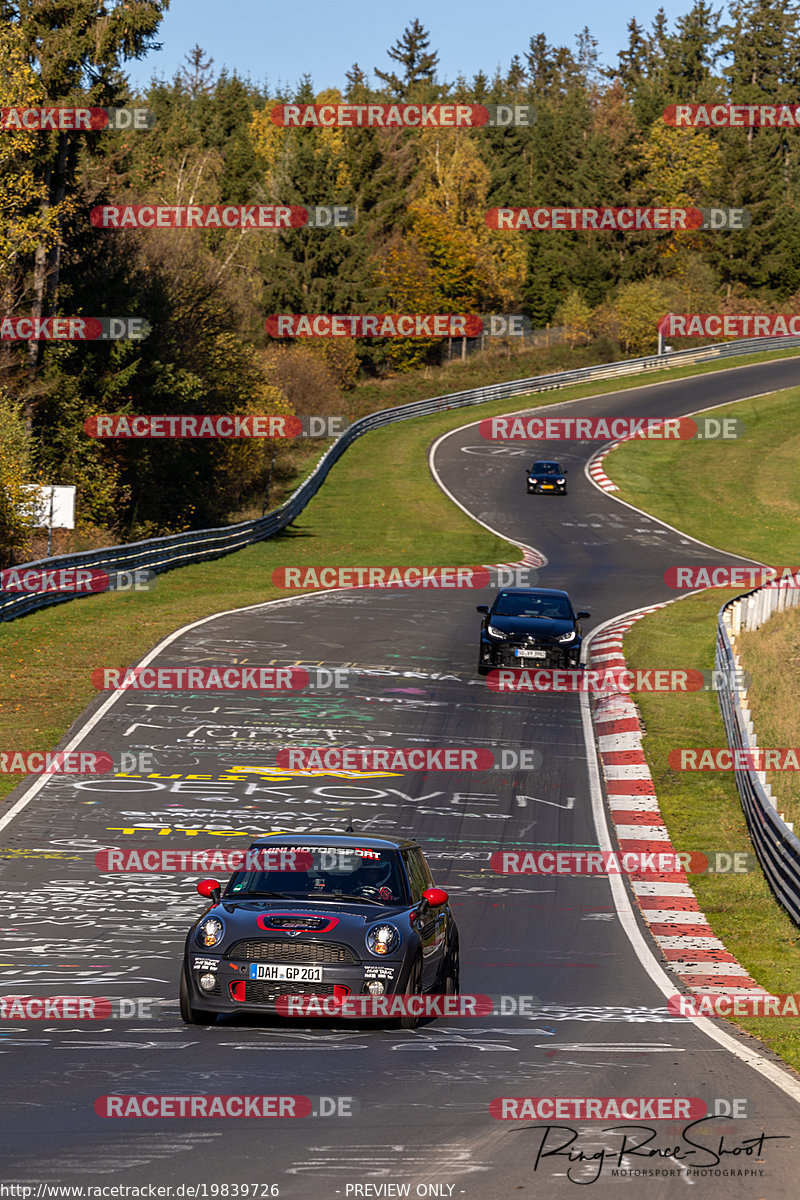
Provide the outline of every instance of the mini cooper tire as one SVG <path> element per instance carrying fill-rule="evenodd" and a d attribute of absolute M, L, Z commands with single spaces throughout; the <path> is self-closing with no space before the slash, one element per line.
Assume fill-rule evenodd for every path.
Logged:
<path fill-rule="evenodd" d="M 180 1014 L 184 1022 L 191 1025 L 208 1025 L 216 1022 L 217 1013 L 195 1008 L 191 1005 L 187 978 L 185 967 L 181 973 L 179 994 Z"/>
<path fill-rule="evenodd" d="M 417 957 L 410 971 L 404 995 L 408 997 L 422 994 L 422 959 Z M 406 1013 L 399 1018 L 399 1027 L 404 1030 L 413 1030 L 417 1028 L 421 1016 Z"/>
<path fill-rule="evenodd" d="M 477 669 L 477 673 L 482 676 L 486 676 L 492 668 L 490 664 L 485 662 L 479 658 Z"/>
<path fill-rule="evenodd" d="M 449 954 L 445 969 L 443 992 L 447 995 L 458 995 L 460 991 L 460 968 L 459 945 L 457 940 Z"/>

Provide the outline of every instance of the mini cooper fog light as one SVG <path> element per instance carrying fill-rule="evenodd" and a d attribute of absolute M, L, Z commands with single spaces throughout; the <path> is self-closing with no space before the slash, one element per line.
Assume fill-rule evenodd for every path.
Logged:
<path fill-rule="evenodd" d="M 385 991 L 385 987 L 383 982 L 379 980 L 370 980 L 365 983 L 366 992 L 371 995 L 382 995 Z"/>
<path fill-rule="evenodd" d="M 367 946 L 371 953 L 382 956 L 389 954 L 398 948 L 401 941 L 400 933 L 395 926 L 387 924 L 375 925 L 367 932 L 366 939 Z"/>
<path fill-rule="evenodd" d="M 210 991 L 215 987 L 216 981 L 216 975 L 212 973 L 204 973 L 199 978 L 199 985 L 203 990 Z"/>

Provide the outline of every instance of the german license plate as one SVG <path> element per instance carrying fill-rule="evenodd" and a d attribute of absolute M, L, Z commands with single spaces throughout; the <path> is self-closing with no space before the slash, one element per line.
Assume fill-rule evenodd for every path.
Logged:
<path fill-rule="evenodd" d="M 547 657 L 547 652 L 542 650 L 523 650 L 517 649 L 515 651 L 515 655 L 520 658 L 534 658 L 539 659 Z"/>
<path fill-rule="evenodd" d="M 306 966 L 283 964 L 270 964 L 254 963 L 249 965 L 249 979 L 254 980 L 277 980 L 286 981 L 317 982 L 322 981 L 322 966 Z"/>

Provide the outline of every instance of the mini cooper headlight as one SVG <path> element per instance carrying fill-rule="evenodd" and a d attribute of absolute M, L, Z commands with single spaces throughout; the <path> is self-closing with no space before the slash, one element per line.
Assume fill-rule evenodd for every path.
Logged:
<path fill-rule="evenodd" d="M 492 637 L 500 639 L 506 639 L 508 635 L 506 633 L 489 623 L 487 626 L 487 633 Z"/>
<path fill-rule="evenodd" d="M 565 484 L 565 478 L 561 477 L 556 480 L 556 482 L 559 486 Z"/>
<path fill-rule="evenodd" d="M 398 929 L 394 926 L 389 924 L 380 924 L 369 929 L 366 935 L 366 944 L 371 953 L 380 956 L 384 956 L 391 953 L 398 948 L 401 942 L 401 936 Z"/>
<path fill-rule="evenodd" d="M 576 632 L 573 630 L 558 636 L 557 641 L 563 644 L 572 642 L 577 637 Z"/>
<path fill-rule="evenodd" d="M 210 916 L 200 922 L 196 935 L 197 940 L 202 946 L 209 947 L 213 947 L 220 943 L 223 938 L 225 930 L 223 922 L 216 917 Z"/>

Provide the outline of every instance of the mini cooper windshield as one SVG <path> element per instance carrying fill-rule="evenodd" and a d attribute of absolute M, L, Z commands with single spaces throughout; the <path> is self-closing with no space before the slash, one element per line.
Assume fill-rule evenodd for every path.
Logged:
<path fill-rule="evenodd" d="M 408 902 L 405 885 L 395 853 L 379 850 L 344 849 L 340 847 L 276 846 L 275 851 L 308 851 L 313 865 L 308 870 L 241 870 L 234 873 L 225 892 L 225 898 L 276 898 L 306 900 L 335 898 L 355 903 L 404 904 Z"/>

